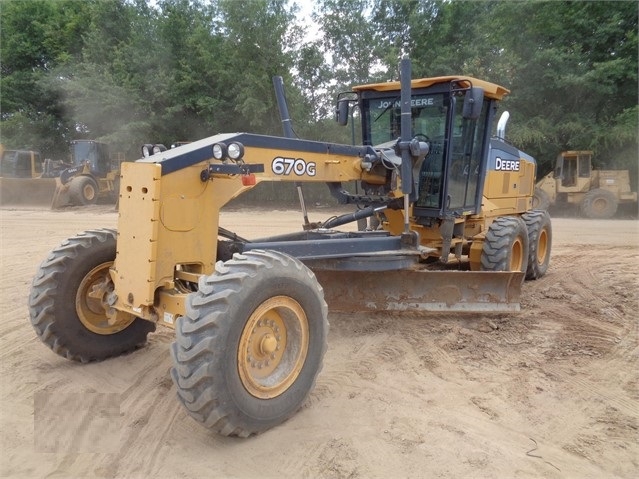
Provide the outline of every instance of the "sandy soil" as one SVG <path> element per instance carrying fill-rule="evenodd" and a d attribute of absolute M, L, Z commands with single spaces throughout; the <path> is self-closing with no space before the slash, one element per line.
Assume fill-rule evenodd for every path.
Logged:
<path fill-rule="evenodd" d="M 0 209 L 2 271 L 0 473 L 2 477 L 39 477 L 198 478 L 202 477 L 381 478 L 576 478 L 639 477 L 639 359 L 637 310 L 639 305 L 639 223 L 635 220 L 592 221 L 563 218 L 554 220 L 554 248 L 550 270 L 543 279 L 523 285 L 521 313 L 477 316 L 376 314 L 330 315 L 329 349 L 316 387 L 301 411 L 286 423 L 262 435 L 245 440 L 216 436 L 191 419 L 179 404 L 169 375 L 171 331 L 163 329 L 151 336 L 147 346 L 133 354 L 95 364 L 79 365 L 60 358 L 39 342 L 29 322 L 26 301 L 33 272 L 51 249 L 76 232 L 95 227 L 115 226 L 117 215 L 107 206 L 52 212 L 40 209 Z M 256 213 L 241 211 L 223 212 L 222 225 L 248 237 L 294 229 L 301 223 L 299 212 Z M 325 219 L 327 210 L 314 213 L 312 219 Z"/>

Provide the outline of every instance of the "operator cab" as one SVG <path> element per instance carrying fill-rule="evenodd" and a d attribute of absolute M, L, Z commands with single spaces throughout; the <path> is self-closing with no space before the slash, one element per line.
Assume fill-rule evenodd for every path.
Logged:
<path fill-rule="evenodd" d="M 580 178 L 585 178 L 589 180 L 591 176 L 591 163 L 592 151 L 568 151 L 562 153 L 558 156 L 554 173 L 554 178 L 561 180 L 561 186 L 568 188 L 573 187 L 580 191 L 582 185 L 578 183 Z"/>
<path fill-rule="evenodd" d="M 71 148 L 72 162 L 74 166 L 80 166 L 88 162 L 91 173 L 98 177 L 105 177 L 111 169 L 111 162 L 108 145 L 107 144 L 91 140 L 75 140 L 71 142 Z"/>
<path fill-rule="evenodd" d="M 496 110 L 496 102 L 509 91 L 496 85 L 469 77 L 439 77 L 412 81 L 410 110 L 411 118 L 411 138 L 428 143 L 429 153 L 413 173 L 415 186 L 411 198 L 413 205 L 413 215 L 418 218 L 458 217 L 464 215 L 478 213 L 481 207 L 482 191 L 486 173 L 492 121 Z M 361 112 L 364 144 L 376 148 L 382 144 L 399 140 L 401 133 L 400 82 L 387 83 L 360 86 L 353 89 L 358 95 L 358 105 Z"/>

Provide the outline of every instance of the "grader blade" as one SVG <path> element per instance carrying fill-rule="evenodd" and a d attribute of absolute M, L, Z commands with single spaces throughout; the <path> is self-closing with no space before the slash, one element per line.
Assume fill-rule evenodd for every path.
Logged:
<path fill-rule="evenodd" d="M 56 184 L 55 179 L 49 178 L 3 178 L 0 178 L 0 205 L 11 205 L 48 206 L 50 205 L 56 189 Z"/>
<path fill-rule="evenodd" d="M 409 311 L 472 312 L 476 313 L 495 312 L 513 312 L 521 310 L 519 301 L 524 272 L 494 272 L 399 270 L 379 272 L 364 272 L 316 270 L 315 274 L 324 289 L 325 297 L 329 310 L 349 312 L 362 311 Z"/>

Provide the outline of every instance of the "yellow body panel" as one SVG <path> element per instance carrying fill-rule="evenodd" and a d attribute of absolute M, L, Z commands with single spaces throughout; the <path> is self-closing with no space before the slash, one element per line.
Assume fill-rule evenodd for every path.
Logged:
<path fill-rule="evenodd" d="M 118 304 L 139 316 L 142 307 L 153 304 L 154 294 L 158 281 L 158 263 L 160 259 L 157 248 L 159 239 L 161 170 L 160 165 L 136 164 L 123 164 L 121 187 L 119 200 L 120 204 L 118 222 L 118 246 L 115 263 L 111 270 L 111 276 L 118 293 Z M 166 280 L 172 282 L 172 273 Z"/>
<path fill-rule="evenodd" d="M 536 167 L 534 163 L 520 159 L 520 164 L 519 171 L 503 171 L 499 172 L 495 171 L 488 171 L 484 185 L 484 195 L 492 200 L 509 199 L 517 197 L 532 196 L 534 185 L 535 171 Z"/>
<path fill-rule="evenodd" d="M 610 190 L 616 195 L 620 202 L 625 201 L 629 201 L 633 202 L 637 201 L 637 192 L 632 192 L 630 185 L 629 170 L 593 170 L 593 183 L 597 184 L 599 188 Z"/>
<path fill-rule="evenodd" d="M 318 153 L 292 150 L 283 155 L 281 150 L 265 148 L 252 148 L 247 150 L 244 156 L 246 163 L 263 163 L 265 168 L 265 173 L 256 175 L 257 181 L 279 181 L 330 182 L 348 181 L 362 179 L 364 175 L 358 158 L 335 154 L 330 152 Z M 307 166 L 305 173 L 299 174 L 295 173 L 295 161 L 302 159 Z M 280 166 L 286 171 L 290 169 L 289 174 L 274 174 Z M 375 178 L 371 175 L 366 175 L 370 180 Z"/>

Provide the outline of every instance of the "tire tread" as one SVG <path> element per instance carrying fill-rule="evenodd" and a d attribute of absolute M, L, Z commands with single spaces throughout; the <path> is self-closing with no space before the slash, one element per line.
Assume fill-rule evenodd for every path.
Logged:
<path fill-rule="evenodd" d="M 222 372 L 213 366 L 220 363 L 223 352 L 214 346 L 218 343 L 212 339 L 224 328 L 224 323 L 233 320 L 228 316 L 234 301 L 242 300 L 236 296 L 242 294 L 243 285 L 257 276 L 261 270 L 279 267 L 296 271 L 298 275 L 305 270 L 308 279 L 314 282 L 321 300 L 321 309 L 325 330 L 328 330 L 327 307 L 323 299 L 323 290 L 317 282 L 313 273 L 296 259 L 282 253 L 271 251 L 254 250 L 243 254 L 236 254 L 225 263 L 217 262 L 214 275 L 201 278 L 199 291 L 187 297 L 187 316 L 179 318 L 176 324 L 176 339 L 171 348 L 173 364 L 171 375 L 177 388 L 178 398 L 193 418 L 222 435 L 229 436 L 247 437 L 265 430 L 263 425 L 248 426 L 235 420 L 234 406 L 215 385 L 219 383 Z M 320 357 L 324 356 L 327 346 L 324 338 Z M 322 361 L 312 381 L 311 390 L 321 367 Z"/>

